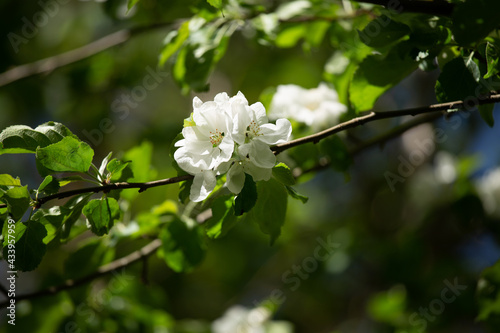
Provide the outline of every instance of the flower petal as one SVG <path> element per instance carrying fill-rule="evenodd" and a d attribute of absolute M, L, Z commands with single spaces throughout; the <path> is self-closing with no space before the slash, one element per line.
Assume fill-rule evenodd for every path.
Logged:
<path fill-rule="evenodd" d="M 226 176 L 226 183 L 227 187 L 232 193 L 236 194 L 240 193 L 244 185 L 245 179 L 245 175 L 243 169 L 243 168 L 239 163 L 235 163 L 229 170 Z"/>
<path fill-rule="evenodd" d="M 207 198 L 207 197 L 214 189 L 216 185 L 216 178 L 214 172 L 210 170 L 206 170 L 196 174 L 194 178 L 193 183 L 190 190 L 190 200 L 195 202 L 199 202 Z"/>
<path fill-rule="evenodd" d="M 261 141 L 270 145 L 287 142 L 289 140 L 292 130 L 291 124 L 289 120 L 285 119 L 279 119 L 276 121 L 276 125 L 270 124 L 263 124 L 260 128 L 262 135 L 255 138 Z"/>
<path fill-rule="evenodd" d="M 252 176 L 253 180 L 255 181 L 259 181 L 263 180 L 266 181 L 270 179 L 272 174 L 272 169 L 270 168 L 262 168 L 255 165 L 251 162 L 249 161 L 245 163 L 244 162 L 243 168 L 245 172 Z"/>
<path fill-rule="evenodd" d="M 262 142 L 254 140 L 253 139 L 250 143 L 240 146 L 238 151 L 241 157 L 242 156 L 248 157 L 249 160 L 257 166 L 264 168 L 271 168 L 275 166 L 276 160 L 274 153 L 270 150 L 269 146 Z"/>

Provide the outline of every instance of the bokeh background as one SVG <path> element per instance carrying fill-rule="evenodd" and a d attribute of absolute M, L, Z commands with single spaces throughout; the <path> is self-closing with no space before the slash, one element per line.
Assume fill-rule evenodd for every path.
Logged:
<path fill-rule="evenodd" d="M 475 112 L 459 112 L 412 129 L 394 140 L 364 150 L 356 154 L 347 174 L 328 169 L 301 178 L 297 190 L 310 198 L 307 204 L 289 198 L 288 216 L 280 237 L 273 247 L 255 224 L 239 223 L 222 240 L 207 240 L 207 256 L 200 266 L 188 273 L 174 273 L 155 255 L 148 260 L 148 281 L 141 279 L 142 265 L 138 262 L 117 275 L 110 275 L 66 292 L 18 303 L 16 327 L 7 327 L 13 332 L 210 332 L 217 318 L 239 318 L 279 289 L 286 300 L 275 311 L 267 332 L 494 332 L 496 328 L 475 320 L 480 313 L 477 292 L 482 271 L 500 259 L 498 201 L 499 176 L 484 180 L 500 161 L 498 126 L 490 129 Z M 57 12 L 31 36 L 14 48 L 8 33 L 21 34 L 25 21 L 41 10 L 41 2 L 0 1 L 0 72 L 74 49 L 114 32 L 135 27 L 148 27 L 119 44 L 95 55 L 44 74 L 24 78 L 0 87 L 0 128 L 20 123 L 33 127 L 50 120 L 63 123 L 94 148 L 98 162 L 111 151 L 117 156 L 139 145 L 152 145 L 152 178 L 159 179 L 176 175 L 169 154 L 171 142 L 182 129 L 183 119 L 189 116 L 194 95 L 207 101 L 222 90 L 232 95 L 241 90 L 252 104 L 267 88 L 290 83 L 312 89 L 325 80 L 324 69 L 334 50 L 328 40 L 310 49 L 300 44 L 284 49 L 247 37 L 242 30 L 232 36 L 226 53 L 209 79 L 209 92 L 183 94 L 172 78 L 169 67 L 158 68 L 158 57 L 167 34 L 178 19 L 190 17 L 194 9 L 211 8 L 205 1 L 175 1 L 143 0 L 127 14 L 127 1 L 46 1 L 56 4 Z M 20 275 L 16 282 L 19 295 L 63 282 L 66 259 L 93 236 L 89 233 L 59 247 L 50 248 L 38 270 Z M 375 107 L 379 110 L 393 110 L 435 103 L 433 86 L 439 73 L 438 69 L 427 72 L 418 70 L 382 97 Z M 0 173 L 11 173 L 33 188 L 40 183 L 33 156 L 1 155 Z M 170 199 L 177 200 L 178 185 L 150 189 L 137 197 L 129 211 L 130 216 Z M 411 118 L 382 120 L 356 129 L 341 137 L 350 148 Z M 334 241 L 339 247 L 323 262 L 302 277 L 294 271 L 313 256 L 319 239 Z M 131 96 L 154 71 L 158 84 L 139 100 L 127 103 L 123 96 Z M 145 238 L 116 243 L 115 258 L 122 257 L 150 241 Z M 416 155 L 421 157 L 402 180 L 390 185 L 387 172 L 397 174 L 403 163 Z M 462 285 L 452 302 L 439 302 L 448 284 Z M 90 251 L 79 256 L 78 265 L 86 266 L 98 253 Z M 1 311 L 2 332 L 7 329 L 5 310 Z M 427 154 L 420 144 L 430 140 L 432 148 Z M 7 267 L 2 261 L 0 275 L 4 284 Z M 436 140 L 436 128 L 441 130 L 443 140 Z M 429 318 L 419 312 L 428 308 Z M 284 277 L 299 277 L 294 283 Z"/>

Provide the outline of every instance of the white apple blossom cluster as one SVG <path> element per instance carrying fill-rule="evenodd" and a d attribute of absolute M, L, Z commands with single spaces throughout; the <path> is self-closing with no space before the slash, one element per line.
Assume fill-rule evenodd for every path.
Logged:
<path fill-rule="evenodd" d="M 259 102 L 249 105 L 247 100 L 242 93 L 238 94 L 230 98 L 227 93 L 220 93 L 216 95 L 213 101 L 203 103 L 197 96 L 193 100 L 193 111 L 189 119 L 185 120 L 182 132 L 184 139 L 177 141 L 174 146 L 179 147 L 174 153 L 174 157 L 180 168 L 195 176 L 190 191 L 190 200 L 197 202 L 204 200 L 213 190 L 216 185 L 216 176 L 226 173 L 226 186 L 231 192 L 238 194 L 242 190 L 245 180 L 245 173 L 251 175 L 254 181 L 269 180 L 276 162 L 276 158 L 269 146 L 288 141 L 291 134 L 291 123 L 286 119 L 278 119 L 275 124 L 269 123 L 264 106 Z"/>
<path fill-rule="evenodd" d="M 339 102 L 337 92 L 324 83 L 320 83 L 317 88 L 307 89 L 293 84 L 285 85 L 279 85 L 270 105 L 269 115 L 269 119 L 288 118 L 307 125 L 314 131 L 324 129 L 338 124 L 340 115 L 347 111 L 347 107 L 343 104 Z"/>

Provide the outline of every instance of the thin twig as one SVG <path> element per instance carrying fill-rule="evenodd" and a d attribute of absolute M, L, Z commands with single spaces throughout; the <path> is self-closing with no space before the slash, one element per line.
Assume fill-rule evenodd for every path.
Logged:
<path fill-rule="evenodd" d="M 403 116 L 410 115 L 415 116 L 415 115 L 439 112 L 451 109 L 462 109 L 466 106 L 464 101 L 453 101 L 455 102 L 444 103 L 415 108 L 391 111 L 379 112 L 371 112 L 366 115 L 355 118 L 320 132 L 271 147 L 276 155 L 285 150 L 307 143 L 316 143 L 325 138 L 345 130 L 359 126 L 372 121 Z M 139 193 L 151 187 L 161 186 L 192 179 L 193 175 L 185 175 L 183 176 L 175 177 L 143 183 L 129 183 L 125 182 L 117 183 L 113 183 L 108 185 L 92 187 L 62 192 L 37 199 L 38 205 L 42 205 L 48 201 L 55 199 L 59 199 L 85 193 L 90 193 L 107 192 L 114 190 L 133 188 L 139 188 Z M 496 94 L 488 97 L 481 98 L 477 100 L 477 104 L 488 104 L 495 103 L 500 101 L 500 94 Z M 0 208 L 6 208 L 7 204 L 0 204 Z"/>
<path fill-rule="evenodd" d="M 68 51 L 64 53 L 12 68 L 0 74 L 0 87 L 25 78 L 39 74 L 48 73 L 56 69 L 79 61 L 85 59 L 112 47 L 123 43 L 128 40 L 133 36 L 143 32 L 174 25 L 175 23 L 166 23 L 156 24 L 144 27 L 140 27 L 129 29 L 124 29 L 110 34 L 90 43 L 76 49 Z"/>
<path fill-rule="evenodd" d="M 406 122 L 394 128 L 389 131 L 357 145 L 354 148 L 348 149 L 349 155 L 353 157 L 368 148 L 378 145 L 382 146 L 389 141 L 399 136 L 410 129 L 422 124 L 434 121 L 443 115 L 436 113 L 434 114 L 427 114 Z M 324 170 L 330 167 L 331 163 L 327 158 L 321 158 L 316 165 L 304 170 L 298 167 L 293 170 L 293 174 L 296 179 L 306 174 Z"/>
<path fill-rule="evenodd" d="M 350 120 L 315 134 L 293 140 L 285 143 L 279 144 L 271 148 L 277 155 L 284 150 L 310 142 L 316 143 L 325 138 L 332 135 L 350 128 L 352 128 L 377 120 L 397 117 L 409 115 L 413 116 L 421 114 L 438 112 L 453 109 L 462 109 L 466 106 L 464 101 L 456 101 L 452 102 L 437 104 L 421 107 L 400 110 L 380 112 L 371 112 L 365 115 Z M 488 104 L 495 103 L 500 101 L 500 94 L 496 94 L 488 97 L 477 99 L 477 104 Z"/>
<path fill-rule="evenodd" d="M 54 287 L 50 287 L 41 291 L 23 295 L 16 297 L 16 300 L 31 299 L 54 294 L 60 291 L 75 287 L 91 281 L 96 278 L 107 274 L 120 268 L 123 268 L 141 259 L 147 260 L 147 257 L 156 251 L 161 245 L 161 241 L 157 239 L 140 249 L 122 258 L 100 267 L 97 271 L 87 276 L 77 280 L 68 280 L 62 285 Z M 407 122 L 395 128 L 388 132 L 374 138 L 359 145 L 353 149 L 349 150 L 352 157 L 367 148 L 378 144 L 382 144 L 400 135 L 410 129 L 421 124 L 433 121 L 440 117 L 440 113 L 422 116 Z M 294 176 L 297 178 L 305 174 L 310 172 L 323 170 L 329 166 L 329 162 L 325 159 L 313 168 L 303 171 L 298 169 L 294 170 Z M 146 262 L 143 262 L 142 279 L 147 271 Z M 0 303 L 0 309 L 5 307 L 9 304 L 6 302 Z M 169 178 L 171 180 L 179 177 Z"/>
<path fill-rule="evenodd" d="M 36 201 L 40 206 L 48 201 L 56 199 L 60 199 L 72 196 L 85 193 L 89 193 L 108 192 L 112 190 L 118 190 L 125 189 L 138 188 L 140 193 L 149 188 L 171 184 L 176 183 L 194 178 L 191 174 L 163 179 L 143 183 L 133 182 L 123 182 L 107 184 L 107 185 L 84 188 L 61 192 L 51 195 L 40 198 Z"/>
<path fill-rule="evenodd" d="M 16 302 L 21 300 L 32 299 L 55 294 L 61 291 L 79 286 L 89 282 L 97 278 L 108 274 L 119 269 L 124 268 L 136 262 L 153 254 L 162 245 L 161 240 L 156 239 L 138 250 L 133 252 L 128 255 L 98 268 L 96 272 L 76 280 L 66 280 L 62 285 L 54 286 L 39 291 L 22 295 L 16 295 Z M 8 302 L 6 301 L 0 303 L 0 308 L 4 308 L 8 306 Z"/>

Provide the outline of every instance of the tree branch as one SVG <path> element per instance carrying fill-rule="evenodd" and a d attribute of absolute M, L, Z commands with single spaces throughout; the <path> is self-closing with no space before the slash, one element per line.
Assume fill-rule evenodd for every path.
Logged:
<path fill-rule="evenodd" d="M 92 56 L 107 49 L 125 42 L 135 35 L 148 31 L 168 26 L 175 25 L 174 23 L 163 23 L 142 27 L 138 27 L 130 29 L 124 29 L 110 34 L 81 47 L 64 53 L 12 68 L 0 74 L 0 87 L 9 84 L 18 80 L 39 74 L 48 73 L 56 69 Z"/>
<path fill-rule="evenodd" d="M 161 241 L 157 239 L 140 249 L 126 256 L 101 267 L 95 272 L 82 278 L 75 280 L 67 280 L 64 284 L 54 287 L 50 287 L 40 291 L 15 297 L 17 301 L 27 299 L 31 299 L 54 294 L 84 284 L 118 269 L 123 268 L 139 260 L 145 260 L 161 246 Z M 117 183 L 104 186 L 90 188 L 64 192 L 42 198 L 46 201 L 58 198 L 70 196 L 77 194 L 92 192 L 100 192 L 104 188 L 108 190 L 124 188 L 138 188 L 142 191 L 150 187 L 159 186 L 178 182 L 193 178 L 189 175 L 176 177 L 145 183 Z M 385 133 L 367 141 L 348 151 L 352 156 L 358 154 L 363 150 L 375 145 L 384 143 L 400 135 L 410 129 L 419 125 L 435 120 L 441 116 L 440 114 L 427 114 L 407 122 Z M 426 107 L 395 111 L 383 112 L 386 114 L 415 115 L 411 112 L 418 111 L 437 112 L 456 107 L 463 106 L 463 101 L 431 105 Z M 297 178 L 309 172 L 318 171 L 325 169 L 329 166 L 329 161 L 323 159 L 317 166 L 303 171 L 294 169 L 294 177 Z M 500 100 L 500 95 L 495 95 L 486 100 L 492 103 Z M 353 120 L 340 124 L 324 132 L 337 133 L 333 130 L 344 124 L 351 122 Z M 8 301 L 0 302 L 0 308 L 8 307 Z M 146 266 L 143 266 L 142 274 L 144 279 Z M 368 118 L 366 122 L 376 120 Z M 315 137 L 315 134 L 305 138 Z M 367 115 L 377 114 L 372 112 Z M 293 147 L 290 146 L 280 151 Z M 359 125 L 364 124 L 357 121 Z M 145 261 L 142 265 L 146 265 Z M 360 117 L 355 119 L 364 118 Z"/>
<path fill-rule="evenodd" d="M 133 182 L 123 182 L 107 184 L 107 185 L 84 188 L 61 192 L 51 195 L 40 198 L 38 198 L 37 203 L 41 205 L 48 201 L 56 199 L 60 199 L 76 195 L 85 193 L 89 193 L 108 192 L 112 190 L 128 189 L 133 188 L 138 188 L 140 193 L 149 188 L 171 184 L 176 183 L 194 178 L 192 175 L 182 175 L 184 176 L 173 177 L 164 179 L 141 183 Z"/>
<path fill-rule="evenodd" d="M 419 114 L 434 113 L 452 109 L 462 109 L 466 106 L 464 101 L 453 101 L 455 102 L 444 103 L 415 108 L 391 111 L 379 112 L 370 112 L 366 115 L 355 118 L 320 132 L 271 147 L 276 155 L 285 150 L 307 143 L 316 143 L 325 138 L 347 129 L 352 128 L 377 120 L 410 115 L 414 116 Z M 78 189 L 58 193 L 37 199 L 37 204 L 41 205 L 51 200 L 64 198 L 85 193 L 89 193 L 108 192 L 112 190 L 135 188 L 139 188 L 139 193 L 149 188 L 159 186 L 176 183 L 187 180 L 192 179 L 193 175 L 185 175 L 183 176 L 175 177 L 143 183 L 130 183 L 126 182 L 114 183 L 107 185 Z M 500 102 L 500 93 L 486 97 L 477 99 L 477 104 L 488 104 Z M 395 132 L 387 135 L 393 136 L 397 136 L 399 132 Z M 0 208 L 6 208 L 7 204 L 0 204 Z"/>
<path fill-rule="evenodd" d="M 448 2 L 443 0 L 439 1 L 435 0 L 433 1 L 411 0 L 400 0 L 396 1 L 392 0 L 353 0 L 361 3 L 368 3 L 373 4 L 380 5 L 392 10 L 406 12 L 411 12 L 428 14 L 442 16 L 451 16 L 454 9 L 454 4 Z"/>
<path fill-rule="evenodd" d="M 372 121 L 403 116 L 409 115 L 414 116 L 420 114 L 439 112 L 451 109 L 464 109 L 466 106 L 464 101 L 453 101 L 455 102 L 450 102 L 415 108 L 391 111 L 379 112 L 372 111 L 365 115 L 350 120 L 315 134 L 300 138 L 271 147 L 276 155 L 283 151 L 309 142 L 316 143 L 327 137 L 347 129 L 356 127 Z M 500 94 L 496 94 L 488 97 L 477 99 L 477 104 L 492 104 L 500 101 Z"/>
<path fill-rule="evenodd" d="M 55 294 L 61 291 L 82 285 L 91 281 L 97 278 L 108 274 L 121 268 L 126 267 L 142 259 L 146 258 L 155 252 L 161 245 L 161 240 L 156 239 L 138 250 L 133 252 L 128 255 L 98 268 L 96 272 L 76 280 L 66 280 L 62 285 L 49 287 L 43 290 L 27 294 L 16 296 L 16 302 L 21 300 L 32 299 Z M 0 308 L 4 308 L 8 306 L 8 301 L 0 302 Z"/>
<path fill-rule="evenodd" d="M 383 146 L 387 142 L 401 135 L 408 130 L 425 123 L 431 122 L 441 117 L 442 115 L 438 113 L 428 114 L 420 116 L 412 120 L 406 122 L 394 128 L 389 131 L 357 145 L 354 148 L 348 149 L 349 154 L 353 157 L 364 150 L 376 145 Z M 308 169 L 303 170 L 300 168 L 295 168 L 293 171 L 294 178 L 298 178 L 309 173 L 324 170 L 330 167 L 331 163 L 327 158 L 321 158 L 318 164 Z"/>

